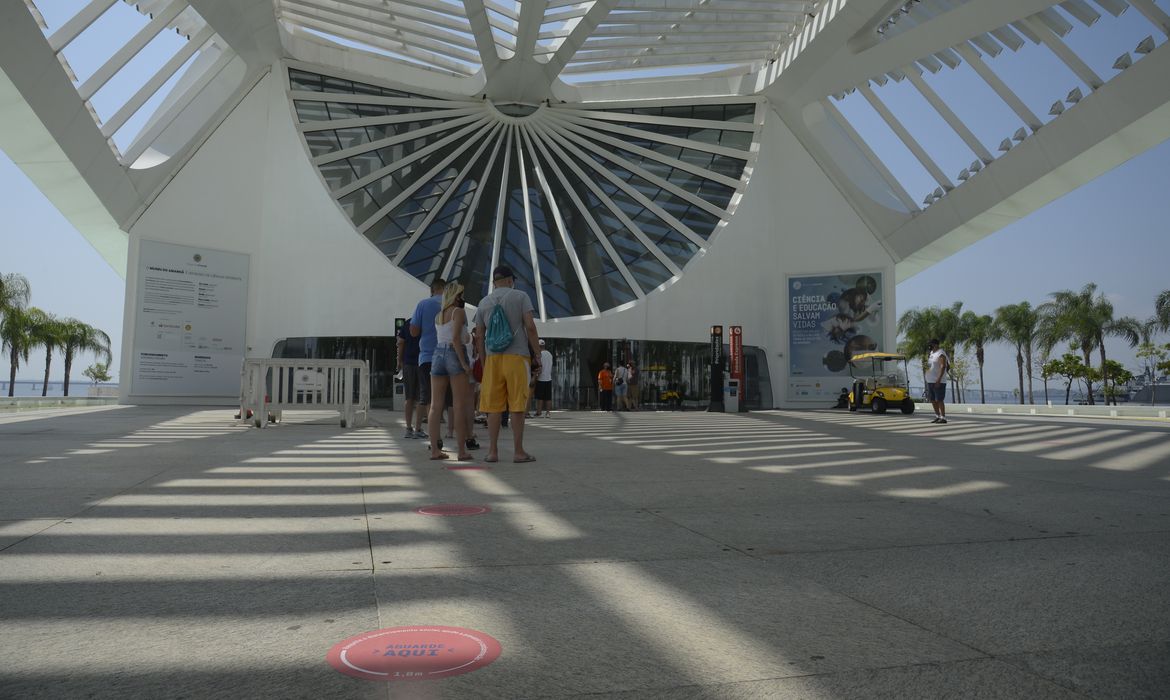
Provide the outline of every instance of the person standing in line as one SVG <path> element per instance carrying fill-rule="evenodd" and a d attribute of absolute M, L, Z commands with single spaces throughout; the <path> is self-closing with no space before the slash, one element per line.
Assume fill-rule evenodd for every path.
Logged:
<path fill-rule="evenodd" d="M 419 340 L 410 333 L 410 323 L 403 324 L 397 333 L 397 362 L 404 388 L 405 439 L 426 437 L 422 430 L 422 420 L 425 406 L 419 404 L 420 393 L 419 374 Z"/>
<path fill-rule="evenodd" d="M 941 349 L 939 340 L 931 339 L 928 344 L 928 366 L 926 374 L 926 381 L 927 397 L 935 411 L 935 418 L 930 422 L 938 424 L 947 424 L 944 401 L 946 389 L 945 377 L 949 367 L 949 359 L 945 351 Z"/>
<path fill-rule="evenodd" d="M 436 278 L 430 286 L 431 296 L 418 302 L 413 313 L 410 324 L 410 334 L 419 341 L 419 406 L 428 411 L 431 403 L 431 384 L 430 377 L 434 350 L 436 343 L 435 319 L 441 310 L 442 302 L 442 293 L 447 283 L 441 278 Z M 440 424 L 436 422 L 429 425 L 430 432 L 435 432 L 441 429 Z M 416 437 L 427 440 L 428 434 L 420 430 Z"/>
<path fill-rule="evenodd" d="M 541 349 L 539 362 L 540 370 L 537 376 L 535 392 L 536 407 L 535 416 L 540 417 L 542 410 L 546 418 L 551 418 L 552 392 L 552 365 L 553 361 L 551 353 L 546 349 L 545 340 L 541 339 L 539 343 Z"/>
<path fill-rule="evenodd" d="M 468 380 L 471 370 L 463 340 L 462 331 L 466 323 L 463 296 L 463 286 L 457 282 L 451 282 L 443 291 L 440 312 L 431 320 L 436 330 L 436 343 L 433 351 L 431 374 L 433 400 L 430 409 L 431 436 L 430 441 L 431 460 L 448 459 L 450 455 L 442 450 L 437 428 L 444 409 L 443 403 L 440 399 L 450 387 L 453 398 L 453 406 L 451 414 L 459 461 L 470 460 L 472 456 L 466 449 L 467 434 L 464 418 L 466 414 L 466 404 L 470 399 L 470 388 Z"/>
<path fill-rule="evenodd" d="M 599 393 L 599 398 L 600 410 L 604 412 L 608 412 L 613 410 L 614 377 L 608 362 L 604 362 L 602 368 L 598 374 L 597 378 Z"/>
<path fill-rule="evenodd" d="M 444 437 L 451 440 L 455 437 L 454 428 L 454 406 L 453 389 L 449 384 L 444 395 L 443 409 L 440 412 L 440 420 L 447 425 L 446 431 Z"/>
<path fill-rule="evenodd" d="M 633 362 L 628 362 L 626 366 L 627 370 L 627 378 L 628 392 L 627 399 L 631 410 L 638 410 L 639 394 L 639 376 L 636 366 Z"/>
<path fill-rule="evenodd" d="M 540 341 L 533 317 L 534 309 L 528 294 L 514 288 L 515 281 L 512 270 L 507 265 L 499 265 L 493 271 L 493 291 L 482 299 L 475 315 L 477 350 L 485 359 L 484 376 L 481 388 L 481 410 L 489 415 L 489 448 L 484 462 L 498 462 L 498 440 L 503 414 L 506 410 L 510 415 L 514 449 L 513 463 L 534 462 L 536 458 L 524 450 L 523 443 L 525 412 L 528 405 L 530 373 L 540 369 L 539 351 Z M 486 336 L 496 308 L 502 309 L 511 333 L 511 343 L 499 352 L 490 348 L 491 340 Z"/>
<path fill-rule="evenodd" d="M 469 367 L 473 368 L 468 372 L 469 390 L 469 399 L 466 403 L 464 413 L 461 418 L 464 422 L 466 439 L 465 443 L 467 450 L 474 450 L 480 448 L 475 431 L 475 409 L 478 396 L 478 386 L 480 377 L 476 377 L 475 368 L 476 360 L 473 350 L 474 346 L 471 334 L 465 325 L 462 331 L 462 337 Z"/>
<path fill-rule="evenodd" d="M 473 355 L 473 370 L 472 374 L 473 382 L 474 402 L 472 408 L 473 422 L 487 426 L 487 416 L 479 410 L 481 389 L 485 359 L 481 353 L 482 342 L 478 330 L 473 323 L 471 327 L 471 347 Z"/>
<path fill-rule="evenodd" d="M 628 387 L 627 383 L 628 373 L 627 368 L 623 365 L 619 363 L 616 367 L 613 374 L 615 404 L 614 411 L 629 410 L 628 401 Z"/>

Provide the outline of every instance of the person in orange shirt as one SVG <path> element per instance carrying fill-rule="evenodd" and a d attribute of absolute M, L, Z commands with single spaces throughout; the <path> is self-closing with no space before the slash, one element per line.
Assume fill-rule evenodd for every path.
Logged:
<path fill-rule="evenodd" d="M 613 398 L 614 378 L 608 362 L 604 362 L 602 370 L 598 374 L 597 378 L 599 390 L 600 404 L 601 410 L 607 412 L 613 410 Z"/>

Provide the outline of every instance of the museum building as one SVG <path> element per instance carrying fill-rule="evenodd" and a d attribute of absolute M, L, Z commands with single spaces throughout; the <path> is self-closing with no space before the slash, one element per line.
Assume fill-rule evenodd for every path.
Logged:
<path fill-rule="evenodd" d="M 894 348 L 897 283 L 1170 137 L 1170 18 L 1165 0 L 816 0 L 188 0 L 49 2 L 1 0 L 0 22 L 0 145 L 127 282 L 120 377 L 124 402 L 221 402 L 236 396 L 245 356 L 369 359 L 375 400 L 394 394 L 394 319 L 408 316 L 435 278 L 461 281 L 472 305 L 491 290 L 491 269 L 507 264 L 534 305 L 540 333 L 554 353 L 557 407 L 595 407 L 594 377 L 602 361 L 633 361 L 641 368 L 643 404 L 701 407 L 708 400 L 712 329 L 743 338 L 744 402 L 750 407 L 825 405 L 848 383 L 847 359 L 858 351 Z"/>

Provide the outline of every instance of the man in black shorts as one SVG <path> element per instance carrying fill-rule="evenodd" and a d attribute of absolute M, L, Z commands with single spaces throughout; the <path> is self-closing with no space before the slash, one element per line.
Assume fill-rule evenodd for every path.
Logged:
<path fill-rule="evenodd" d="M 928 344 L 928 368 L 925 376 L 927 397 L 935 411 L 935 418 L 930 422 L 936 424 L 947 424 L 945 408 L 946 375 L 950 368 L 949 357 L 941 347 L 938 339 L 931 339 Z"/>
<path fill-rule="evenodd" d="M 431 400 L 431 374 L 432 359 L 437 341 L 435 319 L 441 310 L 442 292 L 447 283 L 441 278 L 435 278 L 430 287 L 431 296 L 423 299 L 417 304 L 410 320 L 410 334 L 419 342 L 419 370 L 418 375 L 419 405 L 428 412 Z M 415 432 L 415 437 L 426 439 L 430 437 L 424 432 L 420 430 Z M 442 426 L 429 426 L 432 431 L 439 430 Z M 438 447 L 442 447 L 441 434 Z"/>
<path fill-rule="evenodd" d="M 409 439 L 426 436 L 421 430 L 422 418 L 426 411 L 426 403 L 419 404 L 421 382 L 418 363 L 419 355 L 419 340 L 410 334 L 409 321 L 401 326 L 397 333 L 397 365 L 400 369 L 404 390 L 405 439 Z M 427 383 L 429 391 L 429 379 Z"/>

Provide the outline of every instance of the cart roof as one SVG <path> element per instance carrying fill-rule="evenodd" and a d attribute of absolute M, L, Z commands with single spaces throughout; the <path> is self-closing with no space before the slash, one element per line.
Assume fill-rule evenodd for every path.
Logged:
<path fill-rule="evenodd" d="M 850 363 L 867 360 L 903 360 L 908 359 L 906 355 L 897 353 L 875 352 L 870 352 L 853 355 L 850 359 Z"/>

